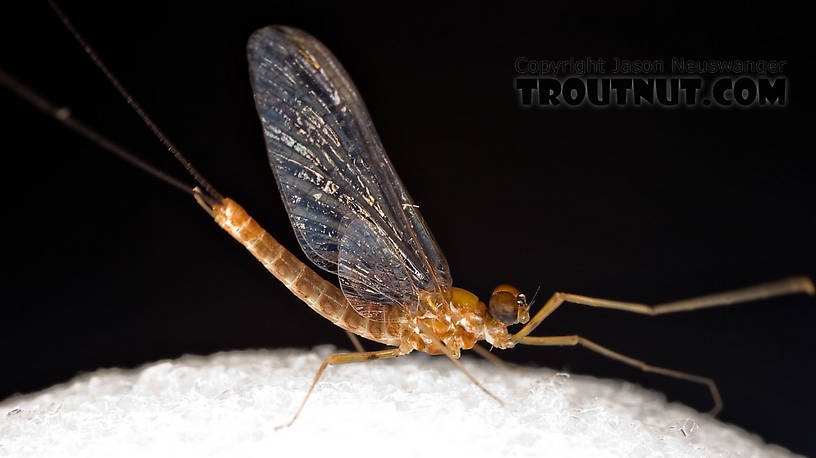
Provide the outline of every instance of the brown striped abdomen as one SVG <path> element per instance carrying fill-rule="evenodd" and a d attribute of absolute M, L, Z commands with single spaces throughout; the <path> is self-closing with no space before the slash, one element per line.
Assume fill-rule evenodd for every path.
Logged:
<path fill-rule="evenodd" d="M 402 311 L 394 307 L 386 321 L 380 322 L 372 321 L 358 314 L 348 302 L 340 289 L 330 282 L 326 281 L 291 253 L 258 224 L 238 203 L 226 197 L 219 205 L 213 206 L 213 215 L 218 225 L 239 242 L 293 293 L 319 314 L 341 327 L 360 336 L 389 345 L 399 346 L 400 342 L 398 321 Z"/>

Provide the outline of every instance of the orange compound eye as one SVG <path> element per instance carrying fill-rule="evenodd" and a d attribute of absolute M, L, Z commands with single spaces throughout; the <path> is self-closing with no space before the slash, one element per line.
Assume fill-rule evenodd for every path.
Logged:
<path fill-rule="evenodd" d="M 506 325 L 514 324 L 518 321 L 519 303 L 518 295 L 504 289 L 496 288 L 490 298 L 488 308 L 489 312 L 492 317 Z M 513 288 L 516 292 L 517 290 Z"/>
<path fill-rule="evenodd" d="M 529 307 L 527 303 L 526 298 L 516 287 L 507 284 L 503 284 L 496 287 L 491 296 L 488 307 L 489 312 L 492 317 L 506 325 L 528 322 L 529 318 L 528 311 Z"/>

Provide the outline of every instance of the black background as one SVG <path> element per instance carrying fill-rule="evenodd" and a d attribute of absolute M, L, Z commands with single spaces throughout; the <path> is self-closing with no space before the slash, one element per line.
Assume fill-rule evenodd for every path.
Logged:
<path fill-rule="evenodd" d="M 67 13 L 148 112 L 220 191 L 242 203 L 272 234 L 301 257 L 269 168 L 248 81 L 244 44 L 252 30 L 275 22 L 301 27 L 321 39 L 344 64 L 363 95 L 389 155 L 431 227 L 450 264 L 456 284 L 485 298 L 496 284 L 510 281 L 531 294 L 540 285 L 543 300 L 556 290 L 651 303 L 724 290 L 800 273 L 816 277 L 813 204 L 813 59 L 806 53 L 809 36 L 803 13 L 777 6 L 773 10 L 676 6 L 600 6 L 556 4 L 478 8 L 472 5 L 350 9 L 342 2 L 293 6 L 264 2 L 172 5 L 140 1 L 65 6 Z M 123 163 L 1 90 L 4 184 L 6 291 L 2 312 L 0 397 L 41 389 L 81 372 L 112 366 L 130 367 L 162 358 L 246 348 L 306 347 L 326 343 L 350 347 L 343 332 L 305 307 L 209 219 L 191 199 Z M 717 379 L 726 405 L 721 417 L 798 452 L 816 454 L 816 440 L 808 436 L 816 403 L 811 392 L 814 298 L 797 296 L 693 313 L 653 318 L 566 305 L 539 327 L 539 335 L 578 333 L 626 354 L 669 367 Z M 514 59 L 520 56 L 547 59 L 576 57 L 786 59 L 790 104 L 784 109 L 521 109 L 513 89 Z M 75 115 L 177 177 L 184 175 L 76 45 L 46 5 L 3 12 L 0 65 L 52 99 L 72 107 Z M 711 406 L 705 387 L 643 373 L 581 349 L 521 348 L 500 354 L 506 359 L 637 382 L 704 411 Z"/>

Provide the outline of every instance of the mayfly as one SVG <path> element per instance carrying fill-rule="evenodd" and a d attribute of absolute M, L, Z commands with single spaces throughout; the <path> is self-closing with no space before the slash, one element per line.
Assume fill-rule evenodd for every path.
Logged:
<path fill-rule="evenodd" d="M 473 350 L 497 362 L 497 358 L 478 345 L 479 340 L 501 350 L 519 345 L 580 346 L 639 369 L 706 385 L 714 401 L 713 414 L 723 405 L 713 379 L 651 365 L 611 350 L 578 335 L 530 336 L 540 323 L 565 302 L 650 315 L 654 315 L 726 305 L 794 293 L 814 294 L 814 286 L 807 277 L 794 277 L 737 290 L 652 306 L 556 292 L 530 317 L 531 301 L 515 287 L 504 284 L 495 288 L 486 303 L 470 292 L 454 286 L 448 263 L 387 156 L 359 94 L 342 66 L 327 48 L 309 34 L 291 27 L 271 26 L 256 31 L 249 39 L 248 53 L 251 82 L 273 173 L 300 247 L 312 264 L 337 276 L 339 287 L 318 275 L 266 232 L 238 203 L 221 195 L 187 160 L 148 117 L 59 10 L 51 4 L 93 60 L 169 150 L 180 160 L 199 185 L 192 188 L 148 165 L 70 115 L 69 111 L 54 105 L 0 71 L 0 81 L 39 108 L 96 143 L 192 195 L 221 228 L 238 241 L 295 295 L 318 313 L 349 333 L 358 351 L 327 356 L 289 424 L 296 420 L 325 369 L 333 365 L 399 357 L 417 350 L 446 356 L 486 393 L 501 402 L 468 373 L 458 360 L 462 350 Z M 387 345 L 388 349 L 364 352 L 355 335 Z M 512 334 L 508 326 L 524 325 Z"/>

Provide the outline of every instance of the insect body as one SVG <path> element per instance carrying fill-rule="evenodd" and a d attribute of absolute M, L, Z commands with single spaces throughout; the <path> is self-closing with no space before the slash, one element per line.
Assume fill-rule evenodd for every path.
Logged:
<path fill-rule="evenodd" d="M 714 413 L 722 406 L 716 387 L 712 379 L 654 366 L 615 352 L 578 335 L 534 337 L 530 335 L 540 323 L 565 302 L 652 315 L 700 309 L 792 293 L 814 293 L 813 283 L 806 277 L 794 277 L 733 291 L 653 306 L 557 292 L 531 317 L 526 296 L 510 285 L 499 285 L 485 304 L 469 291 L 454 287 L 448 263 L 384 151 L 360 95 L 336 58 L 318 41 L 301 30 L 278 26 L 266 27 L 252 34 L 248 46 L 251 80 L 271 165 L 299 244 L 311 263 L 339 277 L 339 287 L 324 279 L 275 240 L 239 204 L 215 191 L 175 149 L 61 15 L 90 55 L 164 143 L 182 161 L 203 189 L 187 189 L 215 220 L 217 224 L 248 249 L 273 275 L 317 313 L 349 332 L 392 347 L 384 350 L 331 355 L 324 361 L 292 422 L 296 419 L 325 368 L 329 365 L 398 357 L 416 350 L 448 357 L 489 394 L 457 361 L 462 350 L 472 349 L 492 358 L 476 344 L 482 340 L 499 349 L 511 348 L 518 344 L 552 346 L 580 346 L 641 369 L 708 385 L 715 402 Z M 98 134 L 0 72 L 0 80 L 29 101 L 87 137 L 157 176 L 162 175 L 133 159 Z M 507 326 L 520 323 L 525 325 L 513 334 Z"/>
<path fill-rule="evenodd" d="M 448 295 L 434 298 L 427 294 L 427 309 L 421 314 L 411 312 L 401 307 L 390 307 L 375 318 L 358 313 L 336 286 L 325 280 L 298 259 L 255 222 L 242 207 L 229 198 L 212 208 L 217 223 L 247 248 L 266 268 L 315 311 L 347 331 L 371 340 L 401 348 L 402 354 L 415 350 L 436 354 L 442 353 L 432 338 L 423 335 L 422 329 L 430 329 L 457 358 L 461 349 L 470 349 L 481 339 L 501 349 L 514 346 L 505 326 L 519 322 L 525 322 L 529 319 L 528 306 L 522 294 L 507 292 L 513 287 L 505 286 L 495 292 L 492 304 L 496 315 L 504 318 L 514 313 L 521 318 L 503 322 L 488 313 L 485 305 L 474 294 L 459 288 L 450 288 Z"/>

